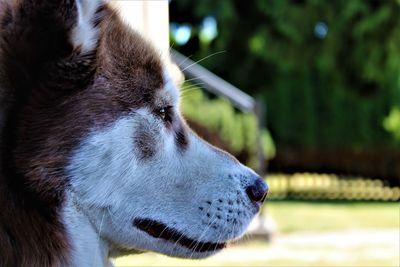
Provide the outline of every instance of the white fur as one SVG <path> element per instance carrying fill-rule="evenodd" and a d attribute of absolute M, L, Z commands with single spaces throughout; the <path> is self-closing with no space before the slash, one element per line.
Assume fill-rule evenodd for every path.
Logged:
<path fill-rule="evenodd" d="M 113 266 L 108 257 L 109 251 L 105 241 L 100 236 L 98 232 L 96 232 L 96 227 L 92 225 L 88 218 L 75 199 L 73 194 L 69 192 L 63 212 L 63 218 L 67 233 L 72 246 L 72 252 L 70 266 L 77 267 L 85 267 L 98 266 L 100 267 Z M 102 226 L 98 226 L 99 230 Z"/>
<path fill-rule="evenodd" d="M 106 2 L 106 0 L 77 0 L 78 16 L 78 22 L 76 26 L 72 32 L 72 41 L 75 48 L 80 48 L 83 53 L 88 52 L 94 49 L 97 43 L 98 39 L 98 29 L 94 27 L 93 22 L 95 18 L 95 14 L 98 8 Z"/>

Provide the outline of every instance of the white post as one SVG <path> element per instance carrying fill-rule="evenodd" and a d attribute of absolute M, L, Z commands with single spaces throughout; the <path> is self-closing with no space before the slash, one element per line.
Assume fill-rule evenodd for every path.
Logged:
<path fill-rule="evenodd" d="M 174 81 L 177 85 L 181 85 L 184 80 L 183 74 L 175 64 L 171 62 L 170 56 L 169 45 L 169 0 L 112 0 L 112 2 L 117 8 L 125 21 L 134 28 L 151 41 L 156 48 L 160 51 L 164 61 L 170 72 Z"/>
<path fill-rule="evenodd" d="M 160 50 L 164 57 L 169 59 L 169 10 L 168 6 L 169 2 L 168 0 L 158 0 L 154 1 L 144 0 L 113 0 L 112 2 L 116 5 L 125 21 L 141 33 L 152 42 L 155 47 Z"/>

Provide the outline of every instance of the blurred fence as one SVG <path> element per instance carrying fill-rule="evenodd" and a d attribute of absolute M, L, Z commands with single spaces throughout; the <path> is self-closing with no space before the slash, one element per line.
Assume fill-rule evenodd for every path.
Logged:
<path fill-rule="evenodd" d="M 355 150 L 351 147 L 337 149 L 329 148 L 310 149 L 292 148 L 290 149 L 279 146 L 276 156 L 269 163 L 269 171 L 276 173 L 284 172 L 285 173 L 301 173 L 305 172 L 318 173 L 326 173 L 345 174 L 348 176 L 374 177 L 383 181 L 387 181 L 392 186 L 400 186 L 400 159 L 400 149 L 379 149 L 375 148 L 365 149 L 359 149 Z"/>
<path fill-rule="evenodd" d="M 382 180 L 369 179 L 358 177 L 352 177 L 323 174 L 300 173 L 291 175 L 277 174 L 270 174 L 267 179 L 269 184 L 270 190 L 268 198 L 271 200 L 326 200 L 373 201 L 400 201 L 400 187 L 389 187 Z"/>

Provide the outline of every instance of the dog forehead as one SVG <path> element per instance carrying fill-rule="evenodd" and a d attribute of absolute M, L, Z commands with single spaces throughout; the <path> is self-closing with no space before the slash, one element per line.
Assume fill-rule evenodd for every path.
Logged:
<path fill-rule="evenodd" d="M 105 93 L 111 97 L 103 97 L 104 101 L 112 102 L 123 103 L 126 108 L 136 108 L 142 106 L 154 105 L 160 97 L 160 93 L 165 87 L 165 81 L 163 73 L 163 64 L 159 52 L 145 39 L 139 34 L 120 20 L 119 17 L 112 13 L 107 24 L 103 25 L 100 36 L 101 36 L 97 53 L 97 75 L 95 81 L 96 92 Z"/>
<path fill-rule="evenodd" d="M 179 103 L 179 91 L 170 73 L 167 68 L 164 67 L 163 73 L 163 77 L 164 83 L 163 87 L 158 93 L 159 97 L 170 105 L 177 106 Z"/>

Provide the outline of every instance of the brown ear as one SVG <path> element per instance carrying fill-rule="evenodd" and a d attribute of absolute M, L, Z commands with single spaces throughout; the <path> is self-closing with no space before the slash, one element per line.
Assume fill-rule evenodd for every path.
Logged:
<path fill-rule="evenodd" d="M 0 21 L 0 57 L 2 73 L 2 83 L 6 83 L 6 87 L 16 90 L 29 90 L 35 87 L 65 89 L 78 87 L 76 83 L 81 83 L 85 81 L 93 70 L 92 65 L 97 44 L 97 33 L 96 26 L 98 26 L 102 11 L 103 1 L 99 0 L 48 0 L 44 1 L 32 0 L 16 0 L 10 3 L 3 3 Z"/>

